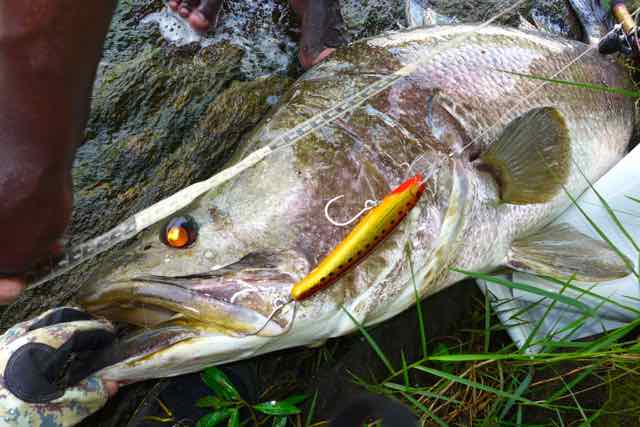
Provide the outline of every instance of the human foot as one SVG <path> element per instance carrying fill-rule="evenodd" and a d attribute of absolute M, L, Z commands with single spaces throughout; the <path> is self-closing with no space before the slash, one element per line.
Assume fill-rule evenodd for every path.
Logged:
<path fill-rule="evenodd" d="M 222 4 L 222 0 L 169 0 L 169 7 L 187 21 L 193 29 L 199 32 L 205 32 L 211 27 L 215 27 L 217 23 L 218 17 Z"/>
<path fill-rule="evenodd" d="M 323 60 L 332 54 L 338 46 L 344 44 L 344 40 L 338 31 L 342 21 L 336 0 L 291 0 L 291 5 L 295 12 L 301 16 L 302 20 L 302 38 L 300 43 L 299 60 L 303 67 L 306 69 L 310 68 Z"/>

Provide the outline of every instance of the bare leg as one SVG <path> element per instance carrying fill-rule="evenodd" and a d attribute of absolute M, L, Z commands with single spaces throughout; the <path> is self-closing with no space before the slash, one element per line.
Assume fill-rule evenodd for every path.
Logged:
<path fill-rule="evenodd" d="M 20 273 L 28 269 L 34 261 L 49 254 L 69 222 L 72 207 L 71 168 L 76 149 L 81 142 L 89 111 L 90 97 L 98 61 L 115 5 L 116 0 L 104 0 L 79 3 L 73 0 L 0 1 L 0 4 L 0 147 L 0 241 L 0 273 Z"/>
<path fill-rule="evenodd" d="M 334 52 L 336 47 L 344 43 L 338 31 L 338 27 L 342 21 L 337 5 L 337 0 L 291 0 L 292 8 L 301 16 L 303 21 L 302 28 L 302 37 L 300 45 L 299 58 L 301 64 L 307 69 L 320 62 Z"/>
<path fill-rule="evenodd" d="M 301 63 L 305 68 L 309 68 L 329 56 L 342 41 L 336 30 L 341 21 L 336 5 L 336 0 L 291 0 L 291 4 L 295 12 L 302 17 L 303 23 L 299 58 Z M 222 4 L 222 0 L 169 0 L 169 7 L 185 19 L 196 31 L 203 32 L 216 25 Z"/>

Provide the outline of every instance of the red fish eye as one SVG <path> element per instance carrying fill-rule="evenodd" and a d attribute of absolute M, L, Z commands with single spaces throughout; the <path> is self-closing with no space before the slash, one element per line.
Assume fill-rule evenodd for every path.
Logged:
<path fill-rule="evenodd" d="M 195 221 L 190 216 L 182 216 L 173 218 L 165 224 L 165 225 L 161 230 L 160 240 L 166 245 L 171 248 L 182 249 L 189 247 L 197 240 L 197 226 Z"/>

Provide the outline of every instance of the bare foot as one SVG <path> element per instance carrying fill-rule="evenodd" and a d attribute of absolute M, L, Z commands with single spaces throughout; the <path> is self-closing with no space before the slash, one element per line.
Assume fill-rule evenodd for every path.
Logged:
<path fill-rule="evenodd" d="M 211 27 L 216 27 L 218 18 L 222 4 L 222 0 L 169 0 L 169 7 L 186 20 L 194 30 L 201 32 L 205 32 Z"/>
<path fill-rule="evenodd" d="M 307 69 L 322 61 L 333 53 L 336 47 L 344 44 L 344 39 L 340 36 L 339 30 L 342 20 L 336 0 L 291 0 L 291 5 L 295 12 L 299 14 L 302 18 L 302 38 L 300 43 L 299 60 L 303 67 Z"/>

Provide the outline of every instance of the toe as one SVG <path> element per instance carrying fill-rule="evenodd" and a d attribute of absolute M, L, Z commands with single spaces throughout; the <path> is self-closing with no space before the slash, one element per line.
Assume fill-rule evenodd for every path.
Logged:
<path fill-rule="evenodd" d="M 333 53 L 337 49 L 333 48 L 325 48 L 318 53 L 315 54 L 310 52 L 306 49 L 302 48 L 299 53 L 299 60 L 302 66 L 306 69 L 308 69 L 321 62 Z"/>
<path fill-rule="evenodd" d="M 206 32 L 211 25 L 210 21 L 206 19 L 206 18 L 201 12 L 196 10 L 190 14 L 187 20 L 193 29 L 200 32 Z"/>
<path fill-rule="evenodd" d="M 184 18 L 188 18 L 190 16 L 191 12 L 191 10 L 186 7 L 182 5 L 181 5 L 178 10 L 179 15 Z"/>

